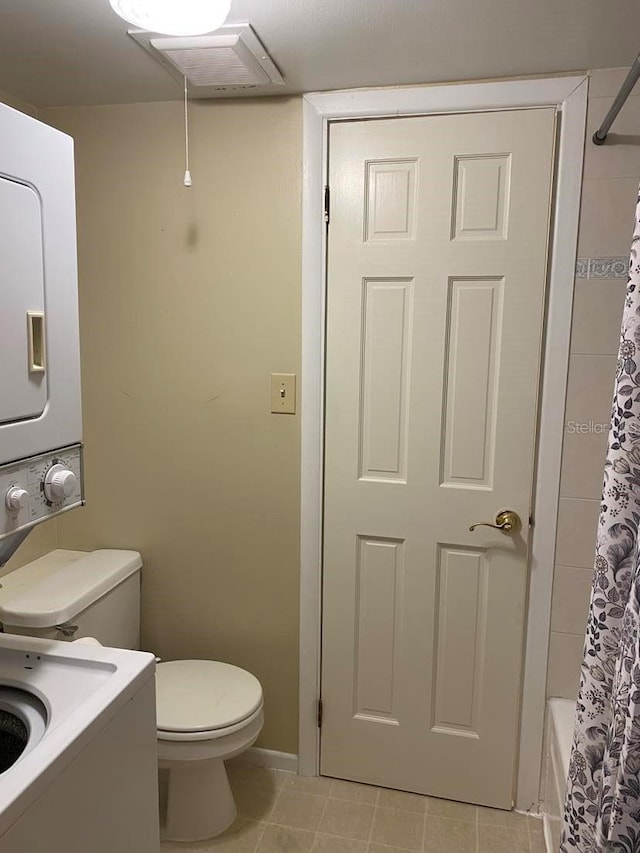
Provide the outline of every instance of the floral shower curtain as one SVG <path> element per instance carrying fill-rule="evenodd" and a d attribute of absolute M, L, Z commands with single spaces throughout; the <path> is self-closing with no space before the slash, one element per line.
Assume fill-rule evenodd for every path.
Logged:
<path fill-rule="evenodd" d="M 622 324 L 620 346 L 600 515 L 596 543 L 595 567 L 576 715 L 576 727 L 569 769 L 561 853 L 603 853 L 607 852 L 640 853 L 640 555 L 638 539 L 640 519 L 640 203 L 639 199 L 631 251 L 630 272 Z"/>

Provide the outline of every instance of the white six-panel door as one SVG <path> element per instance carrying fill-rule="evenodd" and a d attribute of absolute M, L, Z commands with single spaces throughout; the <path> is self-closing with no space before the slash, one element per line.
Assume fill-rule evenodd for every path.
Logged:
<path fill-rule="evenodd" d="M 323 774 L 504 808 L 511 807 L 518 726 L 528 550 L 556 111 L 528 110 L 336 123 L 330 129 L 331 217 L 328 240 L 326 427 L 321 769 Z M 504 508 L 516 511 L 524 523 L 518 534 L 485 527 L 468 530 L 473 522 L 492 522 Z"/>

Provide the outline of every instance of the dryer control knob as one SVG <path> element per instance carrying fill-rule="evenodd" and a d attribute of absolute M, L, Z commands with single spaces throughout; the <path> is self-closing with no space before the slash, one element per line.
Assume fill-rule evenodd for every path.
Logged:
<path fill-rule="evenodd" d="M 13 511 L 19 511 L 27 506 L 29 495 L 27 491 L 19 487 L 12 487 L 7 492 L 5 498 L 5 503 L 8 510 Z"/>
<path fill-rule="evenodd" d="M 60 502 L 70 497 L 74 492 L 76 487 L 77 479 L 76 475 L 62 464 L 57 464 L 51 467 L 46 475 L 44 485 L 44 492 L 47 499 L 52 502 Z"/>

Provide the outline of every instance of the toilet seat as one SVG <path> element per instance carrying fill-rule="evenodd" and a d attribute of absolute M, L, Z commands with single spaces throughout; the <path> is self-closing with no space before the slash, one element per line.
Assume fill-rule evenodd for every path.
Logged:
<path fill-rule="evenodd" d="M 241 668 L 220 662 L 205 660 L 180 660 L 159 663 L 156 668 L 156 692 L 158 737 L 162 740 L 182 741 L 209 740 L 229 735 L 249 725 L 262 714 L 263 698 L 261 685 L 255 677 Z"/>
<path fill-rule="evenodd" d="M 229 736 L 248 727 L 256 720 L 263 717 L 263 706 L 261 705 L 253 714 L 241 721 L 231 726 L 211 730 L 178 732 L 157 728 L 157 736 L 160 741 L 170 741 L 179 742 L 212 740 Z"/>

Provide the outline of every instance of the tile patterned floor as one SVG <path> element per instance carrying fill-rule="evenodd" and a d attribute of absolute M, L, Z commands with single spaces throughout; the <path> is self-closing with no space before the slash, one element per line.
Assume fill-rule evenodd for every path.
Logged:
<path fill-rule="evenodd" d="M 229 776 L 238 807 L 238 819 L 226 833 L 211 841 L 194 844 L 163 843 L 161 850 L 166 853 L 418 853 L 545 853 L 541 820 L 527 816 L 326 778 L 304 778 L 294 774 L 229 762 Z"/>

